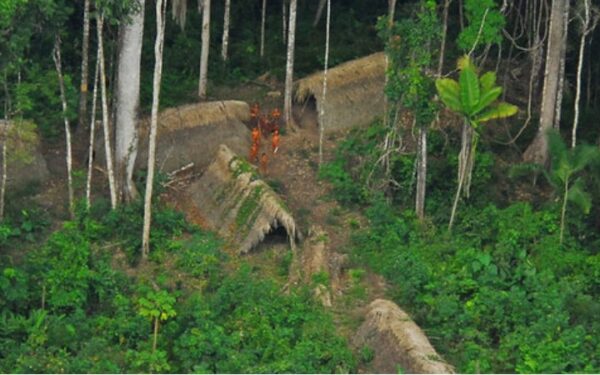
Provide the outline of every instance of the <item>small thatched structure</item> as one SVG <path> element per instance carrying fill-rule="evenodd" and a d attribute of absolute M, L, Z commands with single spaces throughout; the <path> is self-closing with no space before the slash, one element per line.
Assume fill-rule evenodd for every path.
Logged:
<path fill-rule="evenodd" d="M 256 246 L 270 233 L 283 226 L 293 249 L 299 237 L 295 221 L 279 196 L 264 182 L 257 175 L 254 167 L 231 151 L 226 145 L 220 145 L 214 160 L 206 170 L 200 179 L 191 184 L 188 189 L 194 203 L 201 211 L 207 223 L 227 240 L 228 246 L 234 248 L 239 253 L 246 253 Z"/>
<path fill-rule="evenodd" d="M 20 129 L 15 127 L 22 124 L 0 120 L 0 151 L 4 145 L 5 139 L 9 138 L 7 153 L 7 188 L 12 191 L 19 191 L 33 184 L 41 184 L 48 180 L 50 173 L 45 159 L 42 154 L 37 131 L 30 129 L 26 130 L 27 134 L 20 133 Z M 64 168 L 57 172 L 60 173 L 66 178 L 66 167 L 62 158 Z M 2 155 L 0 152 L 0 177 L 3 173 L 2 166 Z"/>
<path fill-rule="evenodd" d="M 156 158 L 157 167 L 162 171 L 167 172 L 176 170 L 193 162 L 195 169 L 202 170 L 209 165 L 220 144 L 225 144 L 237 153 L 245 153 L 249 150 L 251 137 L 248 129 L 243 123 L 250 120 L 249 107 L 246 102 L 238 101 L 214 101 L 187 105 L 167 109 L 159 113 Z M 148 135 L 150 118 L 143 118 L 138 125 L 139 132 L 138 151 L 136 162 L 136 169 L 145 169 L 147 165 Z M 101 138 L 95 146 L 97 162 L 104 166 L 104 146 Z"/>
<path fill-rule="evenodd" d="M 362 126 L 370 124 L 377 116 L 382 116 L 384 108 L 385 60 L 384 52 L 380 52 L 358 59 L 347 62 L 328 70 L 324 123 L 326 132 L 350 128 L 354 126 Z M 295 102 L 308 107 L 311 101 L 315 101 L 317 114 L 319 113 L 322 105 L 323 75 L 322 71 L 299 80 L 295 84 Z"/>
<path fill-rule="evenodd" d="M 369 305 L 365 320 L 360 327 L 353 340 L 353 345 L 358 349 L 367 346 L 374 350 L 374 357 L 371 363 L 373 372 L 380 373 L 394 373 L 398 371 L 397 366 L 400 366 L 405 373 L 454 373 L 454 369 L 439 356 L 423 332 L 404 311 L 391 301 L 381 299 L 377 299 Z"/>

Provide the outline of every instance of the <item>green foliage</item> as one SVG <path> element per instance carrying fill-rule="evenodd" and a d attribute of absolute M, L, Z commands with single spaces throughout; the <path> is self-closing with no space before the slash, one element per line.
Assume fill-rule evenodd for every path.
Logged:
<path fill-rule="evenodd" d="M 464 117 L 466 122 L 477 131 L 481 123 L 496 119 L 509 117 L 515 115 L 519 109 L 516 106 L 501 102 L 491 106 L 499 97 L 502 92 L 502 88 L 496 85 L 496 75 L 492 72 L 488 72 L 478 77 L 476 68 L 473 64 L 468 56 L 464 56 L 457 64 L 460 71 L 459 82 L 449 78 L 444 78 L 436 80 L 436 87 L 441 100 L 449 109 Z"/>
<path fill-rule="evenodd" d="M 497 2 L 493 0 L 464 0 L 464 11 L 467 21 L 467 25 L 461 32 L 458 37 L 458 47 L 468 53 L 471 49 L 476 50 L 481 46 L 489 44 L 498 44 L 502 42 L 502 30 L 506 23 L 505 18 L 498 8 Z"/>
<path fill-rule="evenodd" d="M 428 72 L 433 64 L 433 47 L 440 38 L 440 23 L 437 17 L 435 1 L 427 0 L 422 0 L 412 9 L 408 8 L 409 16 L 405 16 L 390 29 L 386 18 L 381 18 L 378 23 L 379 37 L 386 42 L 386 54 L 389 59 L 389 67 L 387 72 L 388 82 L 385 91 L 389 99 L 400 104 L 404 109 L 412 112 L 418 126 L 427 126 L 434 119 L 437 112 L 436 103 L 432 100 L 435 93 L 433 80 Z"/>
<path fill-rule="evenodd" d="M 183 309 L 182 315 L 183 323 L 178 327 L 182 331 L 175 343 L 175 353 L 180 372 L 257 373 L 279 373 L 284 372 L 307 373 L 332 373 L 354 371 L 355 362 L 343 341 L 336 334 L 331 320 L 312 299 L 310 292 L 293 293 L 288 296 L 282 296 L 277 286 L 271 282 L 258 280 L 248 266 L 243 266 L 235 275 L 226 278 L 212 298 L 192 298 Z"/>
<path fill-rule="evenodd" d="M 451 363 L 455 364 L 460 372 L 595 372 L 600 364 L 595 353 L 600 344 L 596 334 L 600 326 L 590 312 L 597 308 L 593 300 L 600 292 L 594 285 L 594 270 L 581 265 L 594 263 L 597 257 L 580 248 L 577 244 L 564 248 L 558 244 L 557 214 L 553 211 L 534 211 L 527 203 L 518 203 L 501 210 L 491 204 L 483 210 L 469 209 L 452 238 L 435 227 L 423 228 L 412 216 L 399 216 L 376 207 L 368 212 L 372 227 L 356 235 L 354 256 L 358 261 L 365 262 L 393 283 L 393 297 L 403 306 L 410 306 L 411 314 L 432 338 L 438 338 L 433 343 Z M 581 301 L 581 310 L 571 301 Z"/>

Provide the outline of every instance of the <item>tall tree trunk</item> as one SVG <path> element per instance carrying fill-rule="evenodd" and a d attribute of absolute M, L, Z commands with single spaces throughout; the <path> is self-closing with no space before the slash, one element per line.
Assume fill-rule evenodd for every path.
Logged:
<path fill-rule="evenodd" d="M 560 123 L 562 111 L 562 104 L 564 92 L 565 71 L 566 63 L 567 35 L 568 37 L 569 11 L 570 6 L 568 0 L 566 0 L 563 12 L 563 20 L 564 28 L 563 39 L 561 45 L 560 58 L 559 79 L 556 103 L 555 106 L 555 113 L 553 127 L 557 132 L 560 128 Z"/>
<path fill-rule="evenodd" d="M 223 61 L 228 61 L 228 52 L 229 36 L 230 20 L 230 16 L 231 0 L 225 0 L 224 21 L 224 27 L 222 39 L 222 43 L 221 56 Z M 264 22 L 263 24 L 263 41 L 264 39 Z M 267 0 L 263 0 L 263 9 L 264 7 L 264 2 Z M 261 50 L 261 58 L 262 56 L 262 48 Z M 264 20 L 264 14 L 263 17 Z M 264 8 L 263 11 L 264 13 Z"/>
<path fill-rule="evenodd" d="M 445 0 L 443 10 L 443 26 L 441 38 L 442 38 L 440 48 L 440 52 L 438 64 L 438 76 L 441 76 L 441 72 L 443 71 L 443 67 L 445 54 L 446 40 L 448 24 L 449 7 L 452 1 L 453 0 Z"/>
<path fill-rule="evenodd" d="M 294 58 L 295 36 L 296 26 L 297 4 L 297 0 L 291 0 L 290 7 L 288 40 L 287 57 L 284 102 L 284 118 L 287 128 L 294 131 L 296 130 L 292 114 L 292 100 L 293 80 Z"/>
<path fill-rule="evenodd" d="M 95 133 L 96 112 L 97 104 L 97 99 L 99 72 L 100 56 L 98 56 L 97 59 L 95 70 L 93 89 L 92 102 L 92 110 L 90 124 L 90 136 L 88 154 L 88 168 L 86 182 L 86 202 L 88 209 L 91 207 L 91 184 L 93 168 L 93 157 L 94 153 Z"/>
<path fill-rule="evenodd" d="M 79 129 L 84 127 L 87 115 L 87 102 L 88 84 L 89 38 L 90 23 L 89 16 L 90 0 L 84 0 L 83 36 L 82 39 L 82 52 L 81 75 L 79 106 Z"/>
<path fill-rule="evenodd" d="M 71 218 L 74 218 L 74 197 L 72 179 L 72 160 L 71 139 L 71 135 L 69 121 L 67 114 L 68 110 L 63 78 L 62 69 L 60 46 L 61 41 L 59 36 L 57 35 L 55 39 L 55 44 L 53 53 L 53 57 L 58 77 L 62 107 L 65 129 L 66 157 L 67 174 L 69 214 Z"/>
<path fill-rule="evenodd" d="M 266 12 L 266 0 L 262 0 L 261 19 L 261 26 L 260 47 L 260 57 L 262 58 L 264 57 L 265 37 Z"/>
<path fill-rule="evenodd" d="M 576 94 L 574 106 L 574 115 L 571 147 L 576 147 L 576 136 L 579 119 L 579 114 L 581 94 L 581 84 L 586 38 L 587 35 L 590 31 L 591 14 L 590 7 L 590 0 L 584 0 L 584 17 L 579 16 L 582 24 L 582 29 L 580 39 L 580 46 L 579 50 L 576 83 Z"/>
<path fill-rule="evenodd" d="M 104 56 L 103 37 L 103 15 L 101 14 L 97 17 L 98 53 L 100 61 L 100 81 L 101 91 L 102 113 L 102 121 L 104 137 L 105 153 L 105 158 L 107 167 L 111 204 L 112 209 L 117 208 L 117 192 L 114 173 L 114 167 L 112 155 L 110 124 L 108 108 L 108 104 Z"/>
<path fill-rule="evenodd" d="M 2 222 L 4 218 L 5 194 L 6 190 L 7 174 L 7 149 L 9 120 L 6 111 L 5 116 L 4 123 L 0 125 L 0 133 L 2 145 L 2 174 L 0 184 L 0 222 Z"/>
<path fill-rule="evenodd" d="M 211 4 L 211 0 L 203 0 L 203 7 L 202 11 L 203 15 L 202 22 L 202 40 L 201 53 L 200 68 L 199 89 L 198 94 L 200 99 L 202 100 L 206 99 L 207 95 L 207 74 L 208 62 L 210 43 L 210 20 Z"/>
<path fill-rule="evenodd" d="M 287 15 L 286 0 L 282 0 L 282 41 L 285 46 L 287 39 Z"/>
<path fill-rule="evenodd" d="M 148 259 L 149 250 L 151 215 L 151 205 L 155 164 L 156 142 L 161 77 L 162 73 L 162 66 L 166 8 L 166 0 L 156 0 L 156 15 L 157 33 L 155 43 L 155 64 L 153 78 L 153 94 L 149 140 L 148 155 L 147 177 L 146 181 L 144 205 L 144 220 L 142 244 L 142 260 Z M 204 11 L 208 11 L 205 6 Z"/>
<path fill-rule="evenodd" d="M 415 210 L 418 218 L 423 221 L 425 214 L 426 183 L 427 169 L 427 128 L 421 125 L 418 130 L 417 157 L 417 177 Z"/>
<path fill-rule="evenodd" d="M 319 0 L 319 2 L 317 10 L 313 23 L 312 27 L 316 27 L 319 22 L 322 15 L 323 10 L 328 0 Z"/>
<path fill-rule="evenodd" d="M 320 109 L 319 130 L 319 167 L 321 167 L 323 160 L 323 148 L 324 134 L 326 125 L 325 118 L 325 108 L 326 104 L 328 67 L 329 58 L 330 36 L 331 3 L 331 0 L 326 0 L 327 2 L 326 36 L 325 55 L 324 65 L 323 84 L 322 97 Z"/>
<path fill-rule="evenodd" d="M 552 0 L 546 60 L 540 117 L 539 130 L 534 139 L 527 149 L 524 154 L 524 160 L 528 162 L 532 162 L 544 165 L 548 159 L 548 147 L 546 134 L 548 130 L 552 128 L 555 122 L 559 87 L 562 50 L 562 46 L 567 29 L 564 18 L 564 11 L 566 6 L 568 6 L 568 0 Z"/>
<path fill-rule="evenodd" d="M 115 149 L 116 163 L 116 172 L 118 184 L 119 200 L 127 202 L 137 199 L 138 193 L 133 180 L 133 172 L 138 149 L 138 141 L 137 124 L 139 104 L 141 56 L 143 37 L 145 0 L 139 0 L 139 10 L 131 15 L 131 22 L 121 25 L 118 58 L 116 88 L 117 94 L 116 117 L 116 145 Z"/>

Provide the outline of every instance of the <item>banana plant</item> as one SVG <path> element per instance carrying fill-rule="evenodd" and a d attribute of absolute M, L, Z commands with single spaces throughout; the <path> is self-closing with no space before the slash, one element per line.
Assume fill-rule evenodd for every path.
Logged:
<path fill-rule="evenodd" d="M 493 120 L 512 116 L 518 112 L 517 106 L 504 102 L 496 102 L 502 92 L 502 88 L 496 85 L 496 73 L 488 72 L 479 77 L 476 67 L 467 55 L 458 60 L 457 66 L 460 72 L 458 81 L 448 78 L 436 79 L 437 92 L 441 100 L 450 110 L 464 118 L 462 130 L 461 149 L 459 155 L 458 178 L 458 186 L 454 200 L 448 228 L 451 232 L 458 203 L 461 193 L 464 193 L 467 198 L 469 197 L 471 178 L 477 145 L 479 137 L 479 131 L 481 124 Z"/>

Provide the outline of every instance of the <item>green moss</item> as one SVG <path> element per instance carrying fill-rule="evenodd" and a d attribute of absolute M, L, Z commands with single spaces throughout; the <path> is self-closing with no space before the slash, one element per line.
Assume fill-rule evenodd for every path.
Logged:
<path fill-rule="evenodd" d="M 251 173 L 251 182 L 259 178 L 254 167 L 249 163 L 245 160 L 237 156 L 231 159 L 229 163 L 229 168 L 232 172 L 235 178 L 236 178 L 245 173 Z"/>
<path fill-rule="evenodd" d="M 241 205 L 238 211 L 236 219 L 236 225 L 240 228 L 244 227 L 251 223 L 258 213 L 258 208 L 261 195 L 263 190 L 263 186 L 256 186 L 254 190 L 247 195 Z"/>

